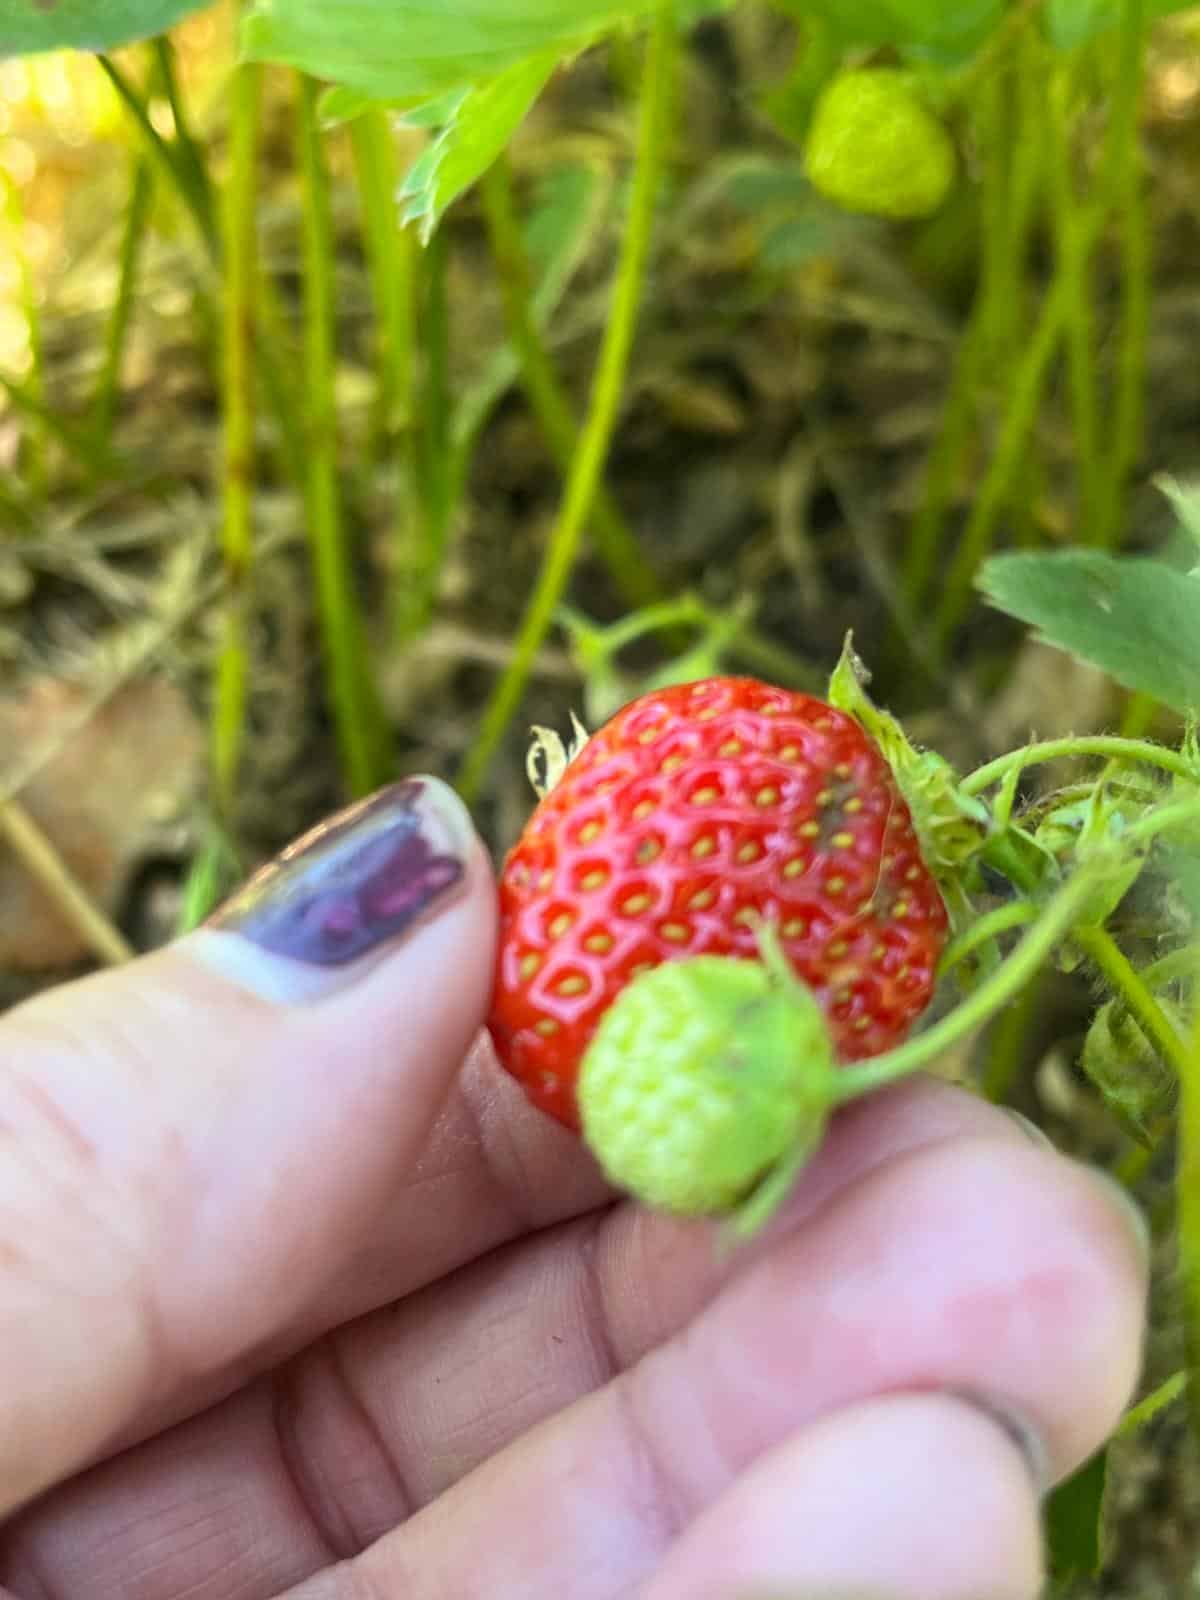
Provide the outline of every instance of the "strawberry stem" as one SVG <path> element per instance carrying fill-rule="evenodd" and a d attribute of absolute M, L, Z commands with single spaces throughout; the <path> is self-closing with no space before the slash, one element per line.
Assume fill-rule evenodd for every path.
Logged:
<path fill-rule="evenodd" d="M 976 795 L 998 783 L 1014 770 L 1019 771 L 1031 765 L 1072 757 L 1092 757 L 1138 761 L 1155 766 L 1196 783 L 1200 783 L 1200 774 L 1182 754 L 1151 742 L 1114 736 L 1072 737 L 1032 744 L 1002 756 L 979 768 L 961 781 L 960 790 L 967 795 Z"/>
<path fill-rule="evenodd" d="M 1077 930 L 1074 941 L 1119 995 L 1149 1041 L 1173 1067 L 1182 1079 L 1191 1069 L 1188 1045 L 1156 1000 L 1143 976 L 1136 971 L 1105 928 L 1095 927 Z"/>
<path fill-rule="evenodd" d="M 1061 940 L 1068 935 L 1091 895 L 1113 869 L 1111 857 L 1096 859 L 1072 877 L 1053 898 L 1038 921 L 1001 966 L 962 1003 L 939 1022 L 917 1037 L 861 1066 L 841 1068 L 833 1091 L 840 1104 L 874 1091 L 911 1074 L 986 1021 L 1016 997 Z"/>
<path fill-rule="evenodd" d="M 938 977 L 943 977 L 977 951 L 1001 934 L 1034 921 L 1038 913 L 1037 905 L 1027 900 L 1015 900 L 992 911 L 981 917 L 946 947 L 938 967 Z"/>

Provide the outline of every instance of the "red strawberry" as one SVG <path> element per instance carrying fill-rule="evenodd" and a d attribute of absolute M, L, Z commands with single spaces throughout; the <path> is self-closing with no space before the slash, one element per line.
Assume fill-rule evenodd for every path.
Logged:
<path fill-rule="evenodd" d="M 537 807 L 503 868 L 500 881 L 501 931 L 495 992 L 489 1026 L 500 1059 L 539 1107 L 576 1129 L 575 1082 L 581 1059 L 605 1010 L 634 975 L 665 962 L 699 954 L 757 956 L 756 922 L 773 921 L 787 959 L 819 1000 L 842 1061 L 874 1056 L 900 1042 L 931 997 L 948 921 L 938 888 L 922 859 L 907 806 L 879 749 L 852 717 L 814 698 L 744 678 L 720 677 L 649 693 L 626 706 L 592 738 Z"/>

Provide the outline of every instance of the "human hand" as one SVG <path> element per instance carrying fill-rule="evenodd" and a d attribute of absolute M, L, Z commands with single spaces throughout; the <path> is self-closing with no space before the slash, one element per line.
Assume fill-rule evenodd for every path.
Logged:
<path fill-rule="evenodd" d="M 457 801 L 438 783 L 408 783 L 327 826 L 255 882 L 211 927 L 125 969 L 51 992 L 0 1020 L 0 1518 L 0 1593 L 24 1600 L 463 1600 L 482 1595 L 529 1600 L 732 1600 L 758 1593 L 834 1600 L 1032 1600 L 1041 1581 L 1037 1493 L 1099 1446 L 1127 1401 L 1138 1370 L 1145 1286 L 1143 1246 L 1110 1184 L 1039 1146 L 1008 1116 L 947 1085 L 916 1081 L 846 1111 L 766 1235 L 731 1257 L 716 1250 L 713 1227 L 648 1215 L 610 1196 L 579 1143 L 528 1105 L 475 1039 L 488 1002 L 495 928 L 491 869 Z"/>

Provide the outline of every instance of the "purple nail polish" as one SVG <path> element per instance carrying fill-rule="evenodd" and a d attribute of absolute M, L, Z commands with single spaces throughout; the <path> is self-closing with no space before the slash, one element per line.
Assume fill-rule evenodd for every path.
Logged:
<path fill-rule="evenodd" d="M 353 806 L 311 830 L 260 871 L 210 918 L 207 927 L 239 934 L 266 952 L 318 967 L 342 967 L 397 936 L 431 908 L 452 897 L 463 882 L 473 833 L 468 815 L 455 793 L 437 779 L 423 777 L 404 780 Z"/>

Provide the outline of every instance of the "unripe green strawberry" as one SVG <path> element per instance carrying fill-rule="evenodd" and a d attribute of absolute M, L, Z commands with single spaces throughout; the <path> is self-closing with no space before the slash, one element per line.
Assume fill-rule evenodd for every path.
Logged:
<path fill-rule="evenodd" d="M 805 154 L 809 180 L 820 193 L 846 209 L 898 220 L 930 216 L 940 207 L 952 187 L 956 169 L 955 149 L 947 131 L 913 90 L 908 74 L 892 69 L 877 68 L 842 72 L 823 92 L 814 111 Z"/>
<path fill-rule="evenodd" d="M 659 966 L 628 985 L 605 1014 L 583 1060 L 577 1091 L 584 1137 L 611 1181 L 652 1207 L 684 1214 L 726 1213 L 740 1206 L 743 1232 L 765 1219 L 789 1178 L 820 1138 L 833 1097 L 835 1056 L 823 1014 L 808 990 L 793 977 L 781 952 L 763 940 L 768 965 L 736 958 L 700 956 Z"/>

